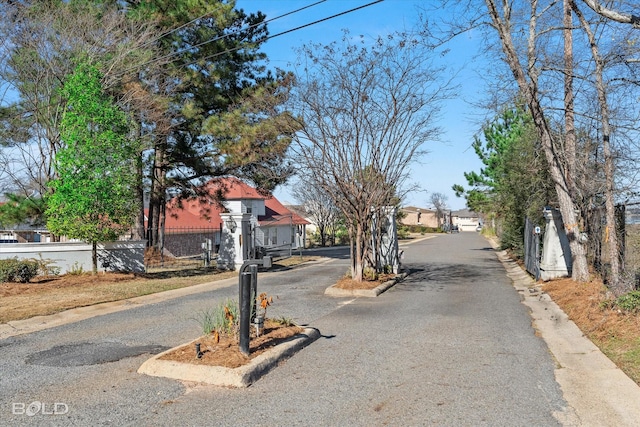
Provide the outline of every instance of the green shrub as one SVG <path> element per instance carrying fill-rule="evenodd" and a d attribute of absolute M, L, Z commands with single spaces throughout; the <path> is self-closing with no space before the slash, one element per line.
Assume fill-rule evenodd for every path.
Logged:
<path fill-rule="evenodd" d="M 632 291 L 626 294 L 622 295 L 616 299 L 616 305 L 622 310 L 630 312 L 640 312 L 640 291 L 636 290 L 637 291 Z"/>
<path fill-rule="evenodd" d="M 399 239 L 407 239 L 409 236 L 409 231 L 408 227 L 404 226 L 399 226 L 397 230 L 398 238 Z"/>
<path fill-rule="evenodd" d="M 19 260 L 16 258 L 8 259 L 0 260 L 0 282 L 14 282 L 27 283 L 32 279 L 37 276 L 40 266 L 39 262 L 32 260 Z"/>

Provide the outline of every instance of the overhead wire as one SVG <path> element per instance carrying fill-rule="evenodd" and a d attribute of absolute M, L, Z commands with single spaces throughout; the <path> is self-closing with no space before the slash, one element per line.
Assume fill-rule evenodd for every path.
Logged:
<path fill-rule="evenodd" d="M 142 64 L 139 66 L 125 71 L 123 74 L 130 71 L 155 62 L 175 56 L 183 52 L 230 36 L 247 30 L 254 27 L 292 14 L 326 1 L 327 0 L 323 0 L 293 11 L 289 12 L 282 15 L 249 27 L 245 28 L 217 37 L 211 39 L 177 52 L 172 53 L 159 58 L 154 59 Z M 268 36 L 258 40 L 254 43 L 262 43 L 268 40 L 323 22 L 363 9 L 384 1 L 385 0 L 376 0 L 371 2 L 342 12 L 320 19 Z M 201 58 L 188 63 L 182 64 L 183 67 L 191 65 L 201 61 L 205 61 L 219 56 L 239 50 L 244 48 L 244 46 L 239 46 Z"/>
<path fill-rule="evenodd" d="M 306 9 L 310 8 L 327 1 L 328 0 L 319 0 L 319 1 L 285 13 L 280 15 L 235 31 L 221 35 L 197 44 L 148 61 L 135 67 L 126 70 L 121 74 L 125 74 L 132 71 L 153 63 L 179 55 L 182 53 L 202 46 L 231 36 L 236 34 L 241 33 L 256 27 L 299 12 Z M 180 29 L 184 28 L 192 23 L 204 18 L 209 14 L 207 13 L 178 27 L 159 36 L 153 40 L 143 44 L 143 47 L 160 39 Z"/>

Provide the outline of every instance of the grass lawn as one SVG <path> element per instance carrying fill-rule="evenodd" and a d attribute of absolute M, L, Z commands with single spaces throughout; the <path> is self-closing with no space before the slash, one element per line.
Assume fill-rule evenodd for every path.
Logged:
<path fill-rule="evenodd" d="M 100 273 L 96 275 L 88 274 L 70 274 L 48 277 L 39 277 L 26 284 L 16 283 L 0 283 L 0 324 L 37 316 L 54 314 L 68 309 L 108 302 L 117 301 L 169 290 L 236 277 L 238 273 L 234 271 L 220 271 L 213 269 L 195 269 L 146 274 L 132 274 Z M 286 267 L 298 265 L 318 258 L 312 256 L 294 257 L 276 261 L 273 267 Z"/>

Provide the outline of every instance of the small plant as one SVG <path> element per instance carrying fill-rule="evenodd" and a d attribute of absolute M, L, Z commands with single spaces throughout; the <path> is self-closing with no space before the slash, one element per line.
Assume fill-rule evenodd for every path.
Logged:
<path fill-rule="evenodd" d="M 82 266 L 76 261 L 67 273 L 67 274 L 74 275 L 80 275 L 84 274 L 84 270 Z"/>
<path fill-rule="evenodd" d="M 217 337 L 223 334 L 231 336 L 235 335 L 237 331 L 239 315 L 238 314 L 238 305 L 236 301 L 228 299 L 225 301 L 220 303 L 212 309 L 199 312 L 197 318 L 195 319 L 202 327 L 203 334 L 207 335 L 212 334 Z"/>
<path fill-rule="evenodd" d="M 261 293 L 258 297 L 256 301 L 257 305 L 259 308 L 261 312 L 256 314 L 260 317 L 261 315 L 264 320 L 266 317 L 267 309 L 273 302 L 273 297 L 269 297 L 266 293 Z"/>
<path fill-rule="evenodd" d="M 616 301 L 611 299 L 604 299 L 606 300 L 602 300 L 599 304 L 599 308 L 602 310 L 607 310 L 614 309 L 616 306 Z"/>
<path fill-rule="evenodd" d="M 278 324 L 284 326 L 297 326 L 297 324 L 292 320 L 294 319 L 290 318 L 284 316 L 280 316 L 280 317 L 272 320 Z"/>
<path fill-rule="evenodd" d="M 45 259 L 41 258 L 38 260 L 39 270 L 39 274 L 46 276 L 56 276 L 60 275 L 61 269 L 59 266 L 54 265 L 54 261 L 50 259 Z"/>
<path fill-rule="evenodd" d="M 636 290 L 637 291 L 632 291 L 626 294 L 622 295 L 616 299 L 616 304 L 621 310 L 629 312 L 640 312 L 640 291 Z"/>
<path fill-rule="evenodd" d="M 369 267 L 365 267 L 363 271 L 363 276 L 365 280 L 370 281 L 376 281 L 378 278 L 378 274 L 375 270 L 375 269 Z"/>

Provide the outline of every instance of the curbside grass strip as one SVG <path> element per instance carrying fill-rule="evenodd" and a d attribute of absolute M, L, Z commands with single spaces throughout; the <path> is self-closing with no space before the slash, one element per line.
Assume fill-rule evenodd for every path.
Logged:
<path fill-rule="evenodd" d="M 325 289 L 325 295 L 335 297 L 376 297 L 407 277 L 407 273 L 402 273 L 393 279 L 383 283 L 372 289 L 346 289 L 338 288 L 335 284 Z"/>
<path fill-rule="evenodd" d="M 159 359 L 164 355 L 184 345 L 184 344 L 156 355 L 144 362 L 140 367 L 137 372 L 144 375 L 169 378 L 179 380 L 196 382 L 219 386 L 239 388 L 244 388 L 248 387 L 274 368 L 282 361 L 288 358 L 320 337 L 320 332 L 314 328 L 305 328 L 304 332 L 293 337 L 289 340 L 278 345 L 253 359 L 247 364 L 237 368 L 227 368 L 218 366 L 198 365 Z"/>

